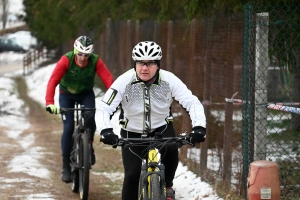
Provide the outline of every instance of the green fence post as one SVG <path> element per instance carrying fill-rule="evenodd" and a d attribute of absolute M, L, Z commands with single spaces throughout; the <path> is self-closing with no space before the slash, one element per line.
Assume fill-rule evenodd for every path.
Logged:
<path fill-rule="evenodd" d="M 242 71 L 241 83 L 242 87 L 241 89 L 242 91 L 242 98 L 245 103 L 243 104 L 242 111 L 243 120 L 242 123 L 243 124 L 242 129 L 243 133 L 242 140 L 243 164 L 243 190 L 240 192 L 244 194 L 244 199 L 247 200 L 247 180 L 251 155 L 249 154 L 250 146 L 251 124 L 251 119 L 252 113 L 250 101 L 251 83 L 251 76 L 249 76 L 251 69 L 251 23 L 253 16 L 253 8 L 250 2 L 244 5 L 244 29 L 243 36 L 244 34 L 243 45 Z"/>

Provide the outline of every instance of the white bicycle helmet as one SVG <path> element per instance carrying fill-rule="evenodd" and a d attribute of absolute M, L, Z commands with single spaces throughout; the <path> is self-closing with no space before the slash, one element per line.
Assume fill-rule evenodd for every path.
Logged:
<path fill-rule="evenodd" d="M 154 42 L 152 41 L 145 41 L 137 44 L 133 49 L 132 53 L 132 57 L 134 61 L 141 60 L 161 60 L 162 56 L 162 52 L 161 47 Z"/>
<path fill-rule="evenodd" d="M 79 51 L 79 52 L 87 54 L 91 54 L 93 52 L 94 48 L 93 42 L 90 37 L 85 36 L 81 36 L 77 38 L 74 43 L 74 51 L 75 53 Z"/>

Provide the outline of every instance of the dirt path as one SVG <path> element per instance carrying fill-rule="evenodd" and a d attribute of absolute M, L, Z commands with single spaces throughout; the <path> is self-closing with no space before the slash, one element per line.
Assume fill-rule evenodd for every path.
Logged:
<path fill-rule="evenodd" d="M 21 77 L 15 79 L 20 97 L 25 103 L 29 110 L 27 118 L 30 123 L 30 127 L 21 134 L 18 139 L 13 139 L 7 136 L 4 129 L 0 129 L 0 164 L 1 168 L 0 179 L 0 200 L 26 199 L 35 199 L 62 200 L 79 199 L 79 194 L 71 192 L 71 185 L 61 181 L 61 161 L 60 140 L 62 124 L 58 116 L 48 114 L 40 104 L 32 100 L 27 94 L 27 88 L 24 79 Z M 121 199 L 120 195 L 122 183 L 122 179 L 113 179 L 111 178 L 114 173 L 122 173 L 122 167 L 120 151 L 99 143 L 99 135 L 97 133 L 94 145 L 97 161 L 91 172 L 89 200 L 104 199 L 117 200 Z M 11 172 L 8 164 L 17 156 L 22 155 L 31 148 L 31 154 L 38 153 L 44 155 L 38 159 L 42 166 L 48 170 L 50 175 L 46 178 L 37 176 L 40 171 L 36 171 L 34 175 L 30 175 L 26 173 L 18 172 Z M 25 148 L 20 145 L 20 140 L 33 136 L 34 136 L 34 143 L 29 147 Z M 110 173 L 109 178 L 103 172 Z M 27 161 L 30 162 L 30 157 Z"/>
<path fill-rule="evenodd" d="M 7 73 L 14 72 L 14 71 L 23 69 L 23 66 L 22 61 L 13 61 L 15 62 L 11 62 L 7 63 L 5 62 L 1 64 L 0 65 L 0 75 Z"/>

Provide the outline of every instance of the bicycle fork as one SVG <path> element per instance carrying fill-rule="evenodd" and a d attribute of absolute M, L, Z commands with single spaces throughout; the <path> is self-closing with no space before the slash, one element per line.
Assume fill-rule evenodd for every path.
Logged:
<path fill-rule="evenodd" d="M 166 199 L 165 174 L 165 167 L 163 164 L 159 164 L 158 162 L 158 158 L 157 157 L 158 153 L 156 149 L 150 149 L 148 153 L 148 162 L 142 165 L 142 170 L 141 168 L 142 174 L 141 173 L 142 183 L 142 195 L 144 200 L 147 200 L 151 198 L 151 175 L 153 174 L 157 174 L 160 178 L 160 182 L 159 180 L 160 185 L 161 197 L 160 199 Z"/>

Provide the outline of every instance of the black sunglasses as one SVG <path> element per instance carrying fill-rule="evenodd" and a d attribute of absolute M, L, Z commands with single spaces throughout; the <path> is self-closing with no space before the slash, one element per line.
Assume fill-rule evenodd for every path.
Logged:
<path fill-rule="evenodd" d="M 91 55 L 89 54 L 79 53 L 78 51 L 77 55 L 81 57 L 83 56 L 83 57 L 87 58 Z"/>

